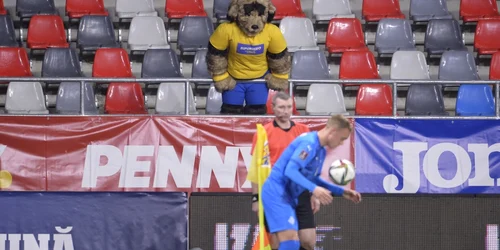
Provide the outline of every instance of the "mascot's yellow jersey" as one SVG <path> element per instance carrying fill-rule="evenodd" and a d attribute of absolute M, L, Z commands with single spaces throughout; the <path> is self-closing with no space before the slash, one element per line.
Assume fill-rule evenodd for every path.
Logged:
<path fill-rule="evenodd" d="M 268 67 L 266 53 L 268 51 L 275 54 L 282 52 L 287 46 L 285 39 L 280 30 L 275 24 L 265 24 L 264 29 L 254 37 L 250 37 L 245 34 L 235 22 L 230 23 L 223 23 L 219 25 L 210 38 L 210 42 L 217 50 L 225 50 L 229 48 L 228 55 L 228 72 L 234 79 L 253 79 L 262 77 L 268 71 Z"/>

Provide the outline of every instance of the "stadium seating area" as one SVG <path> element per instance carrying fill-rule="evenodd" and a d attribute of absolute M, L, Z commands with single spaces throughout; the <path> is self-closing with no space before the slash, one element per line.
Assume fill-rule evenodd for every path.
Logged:
<path fill-rule="evenodd" d="M 495 0 L 272 0 L 277 7 L 275 22 L 284 34 L 293 57 L 291 79 L 371 79 L 500 80 L 500 14 Z M 229 0 L 0 0 L 0 77 L 71 77 L 174 78 L 210 78 L 206 69 L 205 56 L 209 37 L 220 22 L 224 21 Z M 398 100 L 393 100 L 391 85 L 321 84 L 297 83 L 294 89 L 297 114 L 318 115 L 336 113 L 363 115 L 391 115 L 393 102 L 397 101 L 399 115 L 478 115 L 489 116 L 495 114 L 493 88 L 489 85 L 464 85 L 448 86 L 421 84 L 398 88 Z M 190 113 L 218 114 L 222 96 L 208 83 L 193 83 L 186 96 L 183 83 L 144 83 L 86 83 L 84 103 L 88 112 L 105 114 L 183 114 L 187 95 Z M 9 114 L 72 114 L 80 111 L 80 88 L 78 83 L 11 82 L 0 85 L 0 106 Z"/>

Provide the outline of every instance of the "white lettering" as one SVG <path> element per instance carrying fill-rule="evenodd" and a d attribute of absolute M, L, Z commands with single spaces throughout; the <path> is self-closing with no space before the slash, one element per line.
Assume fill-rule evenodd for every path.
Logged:
<path fill-rule="evenodd" d="M 416 193 L 420 186 L 420 163 L 419 156 L 420 152 L 427 150 L 427 143 L 423 142 L 395 142 L 393 145 L 394 150 L 398 150 L 402 152 L 403 169 L 402 171 L 403 181 L 402 179 L 403 184 L 401 190 L 395 189 L 399 186 L 399 181 L 396 175 L 392 174 L 386 176 L 383 180 L 383 184 L 384 190 L 388 193 Z"/>
<path fill-rule="evenodd" d="M 62 227 L 55 227 L 56 231 L 60 234 L 54 234 L 54 250 L 74 250 L 72 235 L 68 233 L 70 233 L 72 229 L 72 227 L 60 228 Z"/>
<path fill-rule="evenodd" d="M 244 163 L 248 173 L 249 170 L 251 165 L 252 154 L 251 156 L 251 147 L 240 147 L 240 151 L 243 158 Z M 249 180 L 245 180 L 245 181 L 242 186 L 242 188 L 251 188 L 251 183 Z"/>
<path fill-rule="evenodd" d="M 149 172 L 151 163 L 148 161 L 137 161 L 137 158 L 141 156 L 147 156 L 151 157 L 154 153 L 154 146 L 126 146 L 124 152 L 125 163 L 125 167 L 121 171 L 119 186 L 121 188 L 125 187 L 132 188 L 144 188 L 149 187 L 150 177 L 146 176 L 139 177 L 135 175 L 138 172 Z"/>
<path fill-rule="evenodd" d="M 6 246 L 9 246 L 9 250 L 70 250 L 74 250 L 72 235 L 70 233 L 73 227 L 68 227 L 64 228 L 60 227 L 54 227 L 58 233 L 53 235 L 53 249 L 49 249 L 50 245 L 51 234 L 38 234 L 36 238 L 34 234 L 0 234 L 0 250 L 6 250 Z"/>
<path fill-rule="evenodd" d="M 245 249 L 245 246 L 247 241 L 248 235 L 250 232 L 250 228 L 251 228 L 250 224 L 246 223 L 236 223 L 238 224 L 234 224 L 231 233 L 230 237 L 234 240 L 233 243 L 232 247 L 229 249 Z"/>
<path fill-rule="evenodd" d="M 215 227 L 215 249 L 228 249 L 228 239 L 227 235 L 228 231 L 228 225 L 225 223 L 217 223 Z"/>
<path fill-rule="evenodd" d="M 8 240 L 10 243 L 10 250 L 20 250 L 21 234 L 8 234 Z"/>
<path fill-rule="evenodd" d="M 24 245 L 24 249 L 37 250 L 49 250 L 49 246 L 50 234 L 38 234 L 38 240 L 35 238 L 34 234 L 23 234 L 22 237 L 23 237 Z M 37 242 L 39 241 L 40 243 Z"/>
<path fill-rule="evenodd" d="M 0 250 L 5 250 L 5 247 L 7 239 L 7 235 L 5 234 L 0 234 Z"/>
<path fill-rule="evenodd" d="M 91 188 L 96 187 L 98 177 L 108 177 L 113 175 L 119 172 L 121 168 L 123 159 L 120 150 L 116 147 L 109 145 L 88 145 L 85 159 L 84 170 L 82 181 L 82 187 L 87 188 Z M 107 162 L 104 166 L 100 166 L 101 156 L 107 157 Z"/>
<path fill-rule="evenodd" d="M 0 144 L 0 156 L 1 156 L 7 147 L 6 145 Z"/>
<path fill-rule="evenodd" d="M 489 157 L 491 153 L 496 152 L 500 152 L 500 143 L 491 145 L 489 148 L 487 144 L 468 144 L 468 151 L 474 153 L 475 176 L 469 180 L 469 186 L 494 186 L 494 179 L 490 177 L 489 161 Z M 498 182 L 497 185 L 500 185 Z"/>
<path fill-rule="evenodd" d="M 156 188 L 166 188 L 168 184 L 168 177 L 170 172 L 175 183 L 177 188 L 190 188 L 192 184 L 192 179 L 194 171 L 194 167 L 197 147 L 195 146 L 184 146 L 183 149 L 181 158 L 180 162 L 173 146 L 160 146 L 158 151 L 158 155 L 156 163 L 155 177 L 153 186 Z"/>
<path fill-rule="evenodd" d="M 236 172 L 236 168 L 238 161 L 239 147 L 227 147 L 224 157 L 224 163 L 222 160 L 219 152 L 215 146 L 204 146 L 202 148 L 199 167 L 199 171 L 197 181 L 197 188 L 209 188 L 210 186 L 211 177 L 212 171 L 218 182 L 220 188 L 234 188 L 235 182 Z"/>
<path fill-rule="evenodd" d="M 495 224 L 490 224 L 486 225 L 486 235 L 485 240 L 486 250 L 496 250 L 500 249 L 500 242 L 499 225 Z"/>
<path fill-rule="evenodd" d="M 426 154 L 423 160 L 423 171 L 429 182 L 435 186 L 446 188 L 453 188 L 461 185 L 466 182 L 470 175 L 472 169 L 470 160 L 467 153 L 463 148 L 456 144 L 448 143 L 439 143 L 430 148 Z M 444 152 L 451 152 L 455 156 L 457 163 L 457 170 L 455 176 L 451 180 L 447 180 L 443 178 L 439 170 L 438 162 L 440 157 Z"/>

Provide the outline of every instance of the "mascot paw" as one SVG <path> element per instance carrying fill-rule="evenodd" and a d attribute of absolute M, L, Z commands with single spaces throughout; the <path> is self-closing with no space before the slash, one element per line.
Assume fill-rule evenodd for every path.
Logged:
<path fill-rule="evenodd" d="M 265 79 L 267 83 L 269 89 L 280 91 L 288 89 L 289 85 L 289 83 L 287 79 L 278 78 L 271 74 L 267 74 L 265 77 Z"/>
<path fill-rule="evenodd" d="M 221 93 L 227 90 L 232 90 L 235 86 L 236 85 L 236 81 L 230 76 L 220 81 L 216 81 L 214 82 L 214 86 L 217 91 Z"/>

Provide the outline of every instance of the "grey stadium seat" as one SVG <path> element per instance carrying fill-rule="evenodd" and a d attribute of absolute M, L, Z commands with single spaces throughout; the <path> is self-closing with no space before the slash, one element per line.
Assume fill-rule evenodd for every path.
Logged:
<path fill-rule="evenodd" d="M 17 14 L 21 19 L 28 18 L 32 17 L 33 15 L 42 14 L 58 14 L 58 12 L 55 6 L 54 0 L 17 0 L 16 3 L 16 10 Z"/>
<path fill-rule="evenodd" d="M 451 13 L 449 11 L 447 5 L 446 0 L 410 0 L 410 13 L 411 19 L 415 22 L 426 22 L 432 19 L 449 19 L 453 18 Z"/>
<path fill-rule="evenodd" d="M 0 46 L 11 47 L 17 47 L 20 45 L 17 41 L 16 39 L 16 35 L 13 21 L 10 15 L 0 15 Z"/>
<path fill-rule="evenodd" d="M 79 77 L 83 76 L 81 69 L 78 55 L 75 49 L 71 48 L 47 48 L 47 49 L 44 55 L 44 59 L 42 63 L 42 77 Z"/>
<path fill-rule="evenodd" d="M 480 79 L 475 61 L 474 56 L 472 52 L 464 51 L 447 51 L 442 54 L 440 62 L 439 71 L 438 76 L 439 80 L 478 80 Z"/>
<path fill-rule="evenodd" d="M 446 116 L 449 114 L 445 111 L 442 89 L 439 85 L 429 84 L 412 84 L 409 88 L 407 94 L 405 108 L 405 114 L 411 116 Z"/>
<path fill-rule="evenodd" d="M 227 14 L 230 2 L 230 0 L 214 0 L 213 12 L 213 16 L 219 21 L 227 18 Z"/>
<path fill-rule="evenodd" d="M 462 37 L 462 33 L 458 21 L 454 19 L 442 19 L 440 20 L 430 20 L 427 25 L 427 30 L 425 35 L 425 39 L 424 46 L 425 50 L 429 55 L 436 54 L 441 54 L 448 50 L 467 50 L 467 49 L 463 42 Z"/>
<path fill-rule="evenodd" d="M 328 62 L 325 55 L 323 51 L 313 50 L 298 50 L 293 55 L 290 76 L 291 79 L 310 79 L 319 80 L 330 79 Z M 310 85 L 310 83 L 306 83 L 294 82 L 294 85 Z"/>
<path fill-rule="evenodd" d="M 156 113 L 160 114 L 175 115 L 185 114 L 185 83 L 181 82 L 164 82 L 158 87 L 156 104 L 155 109 Z M 189 114 L 197 114 L 194 96 L 191 86 L 188 90 L 189 98 Z"/>
<path fill-rule="evenodd" d="M 378 24 L 375 40 L 375 50 L 380 54 L 391 54 L 399 50 L 416 50 L 415 44 L 414 40 L 410 21 L 405 19 L 396 19 L 389 18 L 385 19 L 381 19 Z"/>
<path fill-rule="evenodd" d="M 102 47 L 120 47 L 115 36 L 115 33 L 112 22 L 108 16 L 89 15 L 81 17 L 78 32 L 77 43 L 79 48 L 83 51 L 96 50 Z"/>
<path fill-rule="evenodd" d="M 167 35 L 163 20 L 161 17 L 153 16 L 137 16 L 132 19 L 129 30 L 128 41 L 128 45 L 131 51 L 143 51 L 154 48 L 159 49 L 166 49 L 171 48 L 167 39 Z"/>
<path fill-rule="evenodd" d="M 59 84 L 58 94 L 56 100 L 56 112 L 60 114 L 79 114 L 81 110 L 81 89 L 80 82 L 63 82 Z M 93 88 L 92 83 L 86 81 L 84 92 L 84 110 L 86 114 L 99 114 L 95 101 L 95 96 Z"/>
<path fill-rule="evenodd" d="M 50 114 L 46 107 L 45 96 L 40 82 L 10 82 L 8 86 L 5 104 L 5 110 L 10 114 Z"/>
<path fill-rule="evenodd" d="M 181 56 L 185 52 L 195 52 L 200 49 L 207 48 L 210 37 L 214 30 L 214 27 L 212 21 L 209 17 L 199 16 L 187 16 L 181 19 L 178 35 L 178 47 L 181 52 Z"/>
<path fill-rule="evenodd" d="M 177 55 L 174 50 L 170 49 L 150 49 L 145 52 L 143 60 L 141 76 L 143 78 L 173 78 L 182 77 L 179 60 Z"/>

